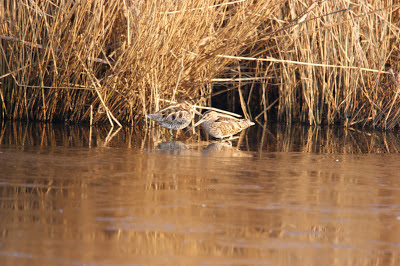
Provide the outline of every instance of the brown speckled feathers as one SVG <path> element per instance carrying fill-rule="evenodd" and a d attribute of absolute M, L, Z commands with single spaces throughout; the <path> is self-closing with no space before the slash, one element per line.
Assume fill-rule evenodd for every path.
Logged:
<path fill-rule="evenodd" d="M 207 132 L 210 135 L 216 138 L 222 138 L 231 137 L 244 129 L 245 129 L 255 124 L 247 119 L 241 119 L 225 114 L 220 113 L 213 111 L 207 111 L 203 116 L 201 120 L 196 123 L 193 127 L 197 126 L 201 123 L 203 123 L 203 127 Z"/>
<path fill-rule="evenodd" d="M 185 101 L 183 102 L 169 105 L 153 114 L 146 115 L 146 117 L 156 122 L 162 126 L 168 129 L 182 129 L 186 127 L 190 124 L 194 112 L 197 112 L 190 103 Z"/>

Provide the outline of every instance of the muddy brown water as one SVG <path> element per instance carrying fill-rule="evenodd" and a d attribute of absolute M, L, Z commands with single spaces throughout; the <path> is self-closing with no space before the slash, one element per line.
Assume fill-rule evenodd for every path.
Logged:
<path fill-rule="evenodd" d="M 200 141 L 181 136 L 178 141 L 170 141 L 158 127 L 147 131 L 128 129 L 110 132 L 106 129 L 38 124 L 2 123 L 0 133 L 0 262 L 4 265 L 192 265 L 400 265 L 400 141 L 397 132 L 367 132 L 345 129 L 266 126 L 255 125 L 237 140 L 227 143 Z"/>

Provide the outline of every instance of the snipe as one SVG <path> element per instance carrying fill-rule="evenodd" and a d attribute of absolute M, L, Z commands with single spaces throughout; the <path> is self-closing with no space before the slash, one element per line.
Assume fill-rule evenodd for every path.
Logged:
<path fill-rule="evenodd" d="M 159 110 L 155 113 L 146 115 L 146 117 L 154 121 L 164 127 L 168 129 L 172 130 L 182 129 L 186 127 L 191 123 L 194 113 L 201 115 L 189 102 L 185 101 L 179 103 L 171 104 Z"/>
<path fill-rule="evenodd" d="M 191 128 L 198 126 L 200 123 L 208 134 L 215 138 L 219 138 L 221 139 L 225 138 L 230 137 L 251 126 L 255 124 L 247 119 L 242 119 L 226 114 L 221 113 L 214 111 L 208 111 L 202 115 L 204 116 Z"/>

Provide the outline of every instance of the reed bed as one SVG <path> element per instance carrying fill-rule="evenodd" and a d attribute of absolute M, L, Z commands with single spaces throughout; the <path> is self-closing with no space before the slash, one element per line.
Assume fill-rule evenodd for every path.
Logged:
<path fill-rule="evenodd" d="M 392 6 L 392 1 L 340 1 L 320 3 L 309 1 L 309 5 L 305 6 L 298 1 L 288 1 L 288 13 L 281 15 L 296 21 L 295 26 L 282 30 L 274 37 L 277 43 L 280 59 L 302 62 L 305 64 L 281 64 L 282 68 L 279 77 L 282 84 L 279 88 L 285 104 L 280 104 L 278 116 L 284 117 L 289 122 L 299 117 L 301 121 L 306 121 L 310 124 L 319 124 L 323 123 L 332 124 L 337 122 L 349 126 L 357 124 L 375 126 L 383 128 L 392 128 L 397 125 L 399 120 L 397 92 L 400 88 L 399 84 L 391 86 L 386 71 L 388 66 L 398 70 L 398 48 L 399 40 L 398 19 L 398 6 Z M 280 23 L 279 28 L 286 27 Z M 291 99 L 302 99 L 297 101 Z"/>
<path fill-rule="evenodd" d="M 399 125 L 400 117 L 399 92 L 400 88 L 399 69 L 399 5 L 389 1 L 301 1 L 287 0 L 255 1 L 176 1 L 172 0 L 122 1 L 81 0 L 47 1 L 2 0 L 0 8 L 0 112 L 2 118 L 50 121 L 85 122 L 133 125 L 144 120 L 144 115 L 156 111 L 170 102 L 188 99 L 199 105 L 210 105 L 223 99 L 227 93 L 217 94 L 227 90 L 230 96 L 227 108 L 234 111 L 236 105 L 245 116 L 257 121 L 304 122 L 312 125 L 329 124 L 357 125 L 391 129 Z"/>

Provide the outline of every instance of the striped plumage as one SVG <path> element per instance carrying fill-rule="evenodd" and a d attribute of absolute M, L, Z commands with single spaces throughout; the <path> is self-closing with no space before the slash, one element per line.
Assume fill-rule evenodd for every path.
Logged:
<path fill-rule="evenodd" d="M 203 128 L 206 130 L 208 134 L 215 138 L 220 138 L 220 139 L 224 138 L 231 137 L 244 129 L 245 129 L 255 124 L 247 119 L 242 119 L 234 117 L 230 115 L 219 113 L 215 111 L 209 111 L 204 113 L 202 118 L 192 127 L 194 127 L 202 123 Z"/>
<path fill-rule="evenodd" d="M 186 101 L 178 103 L 169 105 L 153 114 L 146 115 L 146 117 L 154 121 L 164 127 L 168 129 L 182 129 L 186 127 L 191 123 L 192 119 L 194 113 L 198 113 L 192 106 L 191 104 Z"/>

